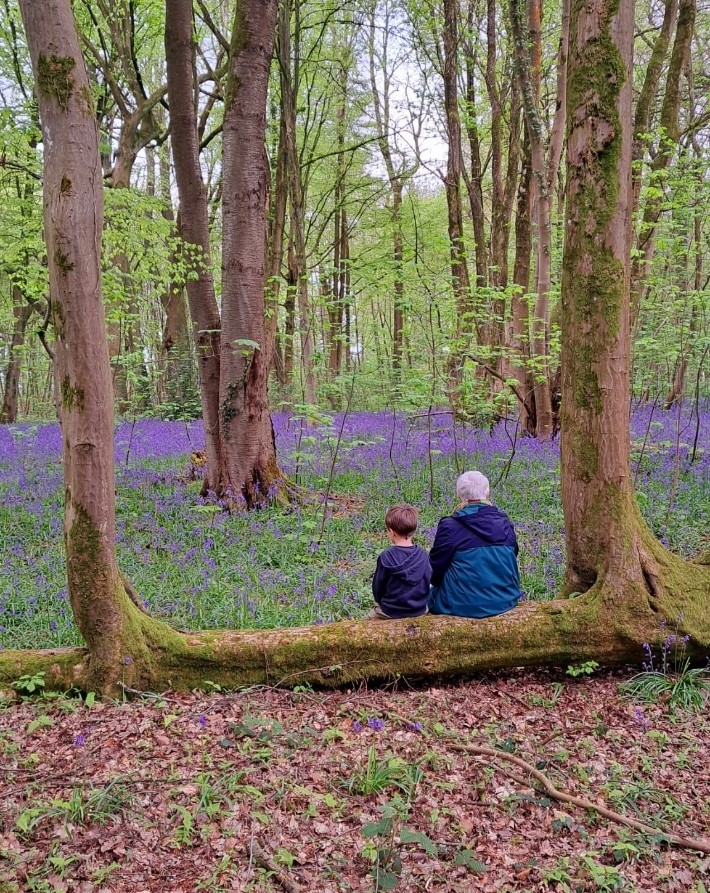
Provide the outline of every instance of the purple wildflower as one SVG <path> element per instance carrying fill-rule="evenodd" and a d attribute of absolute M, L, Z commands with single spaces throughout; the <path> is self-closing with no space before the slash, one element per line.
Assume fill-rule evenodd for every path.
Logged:
<path fill-rule="evenodd" d="M 368 718 L 368 727 L 375 731 L 379 731 L 383 729 L 385 724 L 383 720 L 379 718 L 375 717 Z"/>
<path fill-rule="evenodd" d="M 423 727 L 420 721 L 415 721 L 408 724 L 409 729 L 416 732 L 422 732 Z"/>
<path fill-rule="evenodd" d="M 354 732 L 358 733 L 358 734 L 362 732 L 363 728 L 362 724 L 359 720 L 354 720 L 352 724 L 353 730 Z"/>
<path fill-rule="evenodd" d="M 198 719 L 199 724 L 203 729 L 206 728 L 207 724 L 207 719 L 205 715 L 200 715 Z"/>
<path fill-rule="evenodd" d="M 638 725 L 640 725 L 644 730 L 648 730 L 652 724 L 641 707 L 637 706 L 634 710 L 634 718 Z"/>
<path fill-rule="evenodd" d="M 86 741 L 86 736 L 81 733 L 76 736 L 74 740 L 74 747 L 81 747 L 85 745 Z"/>

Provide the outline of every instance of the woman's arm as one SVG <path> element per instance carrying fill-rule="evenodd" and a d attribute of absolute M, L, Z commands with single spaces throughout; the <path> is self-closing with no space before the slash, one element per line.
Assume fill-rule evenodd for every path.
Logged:
<path fill-rule="evenodd" d="M 432 576 L 431 581 L 432 585 L 437 586 L 441 584 L 456 551 L 456 546 L 453 540 L 451 519 L 443 518 L 438 525 L 433 545 L 429 557 L 432 570 Z"/>

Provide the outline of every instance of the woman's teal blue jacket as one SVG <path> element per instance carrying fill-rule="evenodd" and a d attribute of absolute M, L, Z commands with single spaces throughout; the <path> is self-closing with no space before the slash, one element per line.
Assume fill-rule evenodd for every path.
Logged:
<path fill-rule="evenodd" d="M 501 614 L 514 608 L 521 595 L 519 572 L 517 560 L 518 546 L 513 526 L 505 512 L 487 503 L 472 503 L 439 521 L 430 557 L 432 572 L 432 585 L 428 605 L 430 613 L 480 618 Z"/>

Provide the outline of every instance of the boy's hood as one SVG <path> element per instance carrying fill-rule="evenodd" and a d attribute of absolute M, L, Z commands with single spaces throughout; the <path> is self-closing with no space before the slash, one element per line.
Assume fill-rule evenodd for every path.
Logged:
<path fill-rule="evenodd" d="M 416 583 L 421 579 L 428 563 L 428 555 L 418 546 L 407 547 L 399 546 L 394 546 L 384 552 L 380 556 L 382 565 L 395 575 L 408 582 Z"/>

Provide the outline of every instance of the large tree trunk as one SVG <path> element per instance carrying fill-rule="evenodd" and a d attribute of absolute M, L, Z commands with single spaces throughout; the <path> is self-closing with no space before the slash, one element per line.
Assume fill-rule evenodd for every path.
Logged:
<path fill-rule="evenodd" d="M 586 604 L 600 611 L 604 624 L 626 624 L 636 630 L 651 629 L 662 619 L 677 620 L 687 633 L 707 645 L 710 634 L 706 599 L 710 591 L 710 575 L 665 552 L 643 522 L 635 501 L 629 459 L 631 172 L 632 139 L 631 116 L 631 65 L 634 27 L 633 0 L 621 0 L 617 7 L 599 0 L 573 0 L 570 39 L 570 69 L 568 81 L 568 120 L 566 232 L 562 287 L 562 491 L 567 547 L 567 592 L 587 592 Z"/>
<path fill-rule="evenodd" d="M 18 286 L 13 285 L 12 289 L 14 326 L 9 349 L 9 355 L 5 381 L 5 388 L 2 406 L 0 410 L 0 423 L 14 423 L 17 417 L 18 403 L 18 391 L 21 363 L 21 349 L 24 343 L 26 327 L 33 310 L 32 305 L 23 301 L 21 292 Z"/>
<path fill-rule="evenodd" d="M 142 663 L 151 658 L 139 624 L 152 622 L 134 605 L 116 563 L 112 390 L 101 288 L 100 252 L 103 218 L 102 181 L 96 121 L 90 99 L 91 94 L 69 0 L 22 0 L 21 7 L 36 84 L 44 148 L 44 228 L 48 260 L 53 327 L 55 331 L 54 369 L 59 417 L 62 431 L 65 490 L 64 527 L 69 596 L 74 617 L 89 650 L 83 668 L 82 683 L 101 692 L 112 688 L 125 660 L 126 680 L 132 679 L 131 661 Z"/>
<path fill-rule="evenodd" d="M 220 429 L 222 433 L 222 464 L 221 485 L 224 495 L 245 498 L 247 506 L 258 503 L 284 489 L 276 458 L 275 443 L 268 402 L 269 359 L 265 354 L 265 329 L 264 325 L 267 219 L 268 165 L 265 153 L 266 99 L 276 20 L 276 0 L 237 0 L 224 114 L 222 320 L 220 403 Z"/>

